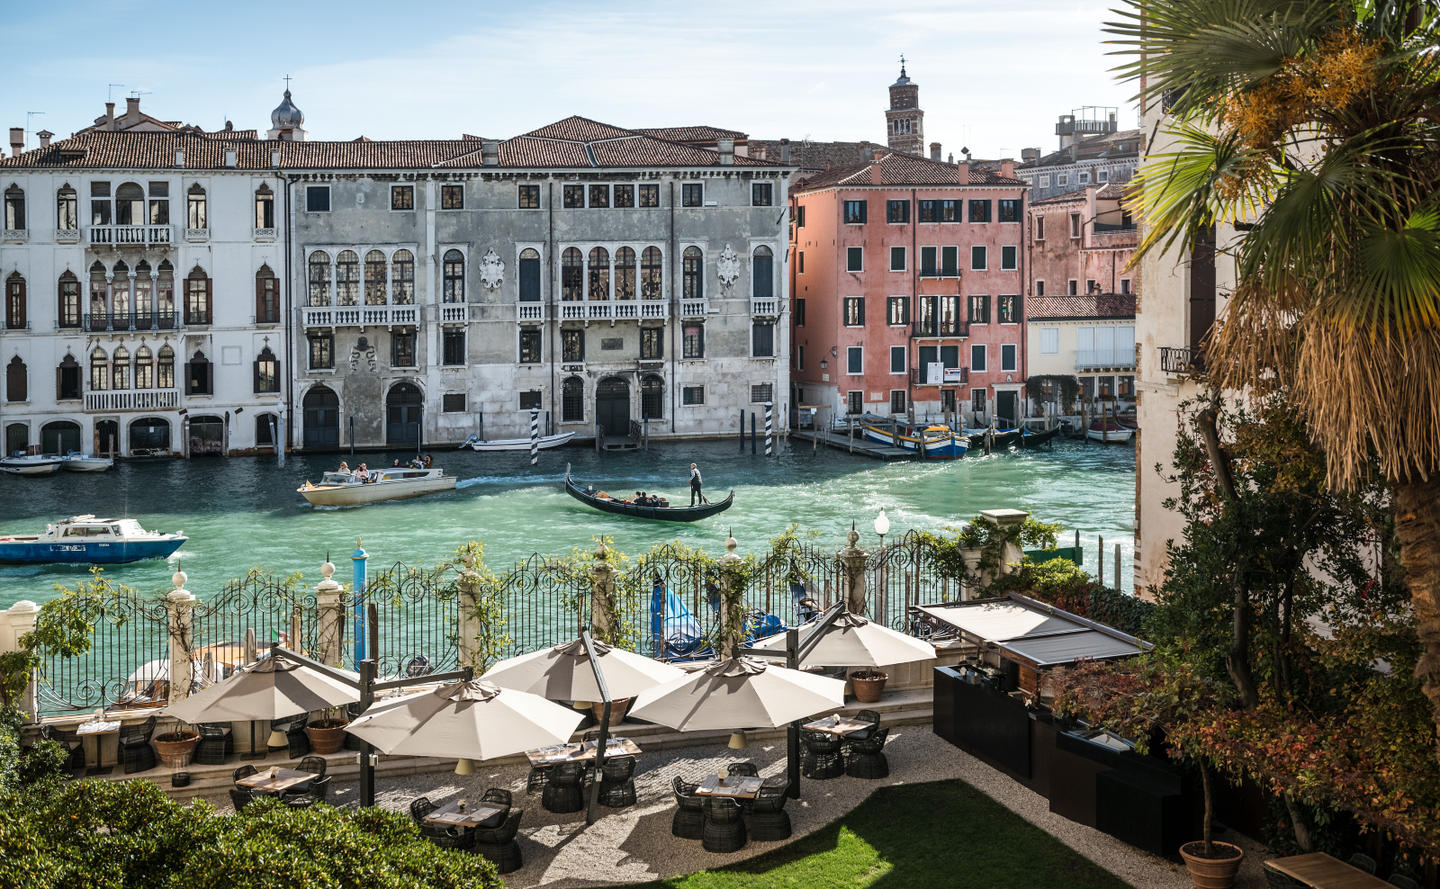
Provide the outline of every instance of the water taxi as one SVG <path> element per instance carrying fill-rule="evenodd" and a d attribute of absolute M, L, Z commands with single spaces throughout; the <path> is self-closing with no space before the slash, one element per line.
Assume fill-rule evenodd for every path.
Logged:
<path fill-rule="evenodd" d="M 368 471 L 368 477 L 363 479 L 356 473 L 345 471 L 326 472 L 318 485 L 307 481 L 297 491 L 313 506 L 360 506 L 375 502 L 410 498 L 455 489 L 457 479 L 447 475 L 439 468 L 388 467 Z"/>
<path fill-rule="evenodd" d="M 89 514 L 72 517 L 48 524 L 44 533 L 31 535 L 0 535 L 0 563 L 19 564 L 51 563 L 110 564 L 134 562 L 143 559 L 168 557 L 187 541 L 182 533 L 166 534 L 147 531 L 134 519 L 99 518 Z"/>
<path fill-rule="evenodd" d="M 62 458 L 52 455 L 19 455 L 0 458 L 0 471 L 15 475 L 33 476 L 53 473 L 61 467 Z"/>
<path fill-rule="evenodd" d="M 478 452 L 518 451 L 527 453 L 533 444 L 530 438 L 522 438 L 486 440 L 473 435 L 459 447 L 462 448 L 469 447 Z M 574 436 L 574 432 L 566 432 L 557 434 L 537 437 L 534 444 L 539 451 L 566 445 Z"/>

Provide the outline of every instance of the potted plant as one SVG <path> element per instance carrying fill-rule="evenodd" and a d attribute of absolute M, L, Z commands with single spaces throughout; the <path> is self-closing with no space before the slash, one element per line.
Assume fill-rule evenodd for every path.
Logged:
<path fill-rule="evenodd" d="M 348 720 L 342 718 L 343 709 L 339 707 L 324 710 L 321 720 L 307 723 L 305 730 L 314 753 L 319 754 L 338 753 L 343 747 Z"/>
<path fill-rule="evenodd" d="M 192 755 L 200 739 L 199 732 L 184 729 L 183 724 L 177 724 L 174 731 L 156 736 L 151 740 L 163 766 L 174 769 L 183 768 L 189 764 Z"/>
<path fill-rule="evenodd" d="M 1189 872 L 1194 886 L 1198 889 L 1229 889 L 1233 884 L 1244 856 L 1244 850 L 1234 844 L 1212 840 L 1213 802 L 1209 769 L 1202 763 L 1200 767 L 1203 797 L 1202 839 L 1183 844 L 1179 850 Z"/>
<path fill-rule="evenodd" d="M 850 673 L 849 680 L 857 701 L 863 703 L 874 703 L 880 700 L 885 684 L 888 679 L 888 674 L 877 669 L 871 668 Z"/>

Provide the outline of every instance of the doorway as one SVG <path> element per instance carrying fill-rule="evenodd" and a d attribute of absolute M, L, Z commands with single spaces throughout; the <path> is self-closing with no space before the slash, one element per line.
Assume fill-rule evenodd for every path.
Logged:
<path fill-rule="evenodd" d="M 55 421 L 46 424 L 41 428 L 42 450 L 45 453 L 63 455 L 73 451 L 80 451 L 82 447 L 80 426 L 76 423 L 69 421 Z"/>
<path fill-rule="evenodd" d="M 996 421 L 998 425 L 1006 428 L 1018 425 L 1018 392 L 1011 390 L 996 391 Z"/>
<path fill-rule="evenodd" d="M 414 446 L 419 444 L 419 434 L 422 412 L 422 396 L 418 387 L 408 382 L 400 382 L 390 388 L 386 401 L 387 412 L 386 435 L 386 444 L 391 446 L 400 445 Z"/>
<path fill-rule="evenodd" d="M 339 431 L 338 396 L 327 386 L 320 385 L 308 390 L 302 402 L 303 440 L 302 446 L 307 450 L 330 449 L 339 449 Z"/>
<path fill-rule="evenodd" d="M 616 377 L 608 377 L 598 382 L 596 393 L 596 424 L 609 436 L 629 436 L 630 409 L 629 404 L 629 384 L 624 379 Z"/>
<path fill-rule="evenodd" d="M 166 419 L 152 417 L 136 420 L 129 425 L 129 448 L 132 456 L 167 455 L 171 449 L 170 423 Z"/>
<path fill-rule="evenodd" d="M 100 420 L 95 424 L 93 453 L 101 456 L 114 457 L 119 455 L 120 445 L 119 436 L 120 432 L 118 422 L 114 420 Z"/>
<path fill-rule="evenodd" d="M 188 424 L 188 453 L 190 457 L 207 456 L 223 456 L 225 452 L 225 422 L 222 418 L 214 416 L 200 416 L 191 418 Z"/>

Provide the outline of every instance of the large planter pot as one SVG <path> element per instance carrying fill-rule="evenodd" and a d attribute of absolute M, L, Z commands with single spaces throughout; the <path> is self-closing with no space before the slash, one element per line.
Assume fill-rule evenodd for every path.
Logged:
<path fill-rule="evenodd" d="M 633 698 L 612 699 L 611 706 L 611 712 L 610 725 L 613 726 L 623 722 L 630 706 L 633 702 Z M 604 702 L 591 702 L 591 711 L 597 723 L 603 722 Z"/>
<path fill-rule="evenodd" d="M 1192 841 L 1181 846 L 1180 854 L 1186 865 L 1196 889 L 1230 889 L 1234 882 L 1245 852 L 1238 846 L 1224 842 L 1212 841 L 1212 855 L 1204 856 L 1204 841 Z"/>
<path fill-rule="evenodd" d="M 345 739 L 345 732 L 348 722 L 337 720 L 325 720 L 320 722 L 308 724 L 305 729 L 311 744 L 312 752 L 319 754 L 329 754 L 339 752 L 343 747 Z"/>
<path fill-rule="evenodd" d="M 152 743 L 163 766 L 170 768 L 183 768 L 188 765 L 199 740 L 199 734 L 175 732 L 160 735 L 153 738 Z"/>
<path fill-rule="evenodd" d="M 886 682 L 888 678 L 888 674 L 878 671 L 858 671 L 850 674 L 849 680 L 857 701 L 863 703 L 874 703 L 880 700 Z"/>

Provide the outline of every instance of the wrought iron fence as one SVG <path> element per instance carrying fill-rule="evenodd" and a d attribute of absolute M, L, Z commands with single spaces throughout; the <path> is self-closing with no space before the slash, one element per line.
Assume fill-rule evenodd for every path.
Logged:
<path fill-rule="evenodd" d="M 867 614 L 874 620 L 899 631 L 910 631 L 910 608 L 924 603 L 951 600 L 960 597 L 961 578 L 947 576 L 936 559 L 934 544 L 926 535 L 911 530 L 900 539 L 868 554 L 865 562 Z"/>
<path fill-rule="evenodd" d="M 505 657 L 536 651 L 575 638 L 581 625 L 589 619 L 590 581 L 588 575 L 570 560 L 543 556 L 537 553 L 525 561 L 516 563 L 510 572 L 498 578 L 494 588 L 504 612 L 509 640 L 496 654 Z"/>
<path fill-rule="evenodd" d="M 100 708 L 108 709 L 120 704 L 131 706 L 160 706 L 168 699 L 169 663 L 168 610 L 165 601 L 121 586 L 98 601 L 90 648 L 77 656 L 50 656 L 42 659 L 36 685 L 38 709 L 43 716 Z"/>
<path fill-rule="evenodd" d="M 369 575 L 366 581 L 365 599 L 377 606 L 378 650 L 367 654 L 376 661 L 379 676 L 416 676 L 458 669 L 459 574 L 449 567 L 425 568 L 396 562 L 389 570 Z M 344 621 L 352 630 L 349 641 L 353 647 L 353 621 Z"/>
<path fill-rule="evenodd" d="M 253 571 L 245 577 L 230 581 L 215 594 L 196 600 L 191 615 L 190 646 L 193 660 L 198 666 L 194 679 L 202 686 L 229 675 L 247 657 L 247 643 L 253 641 L 258 649 L 277 641 L 288 648 L 313 655 L 319 650 L 317 604 L 314 591 L 300 585 L 298 577 L 279 578 Z"/>

